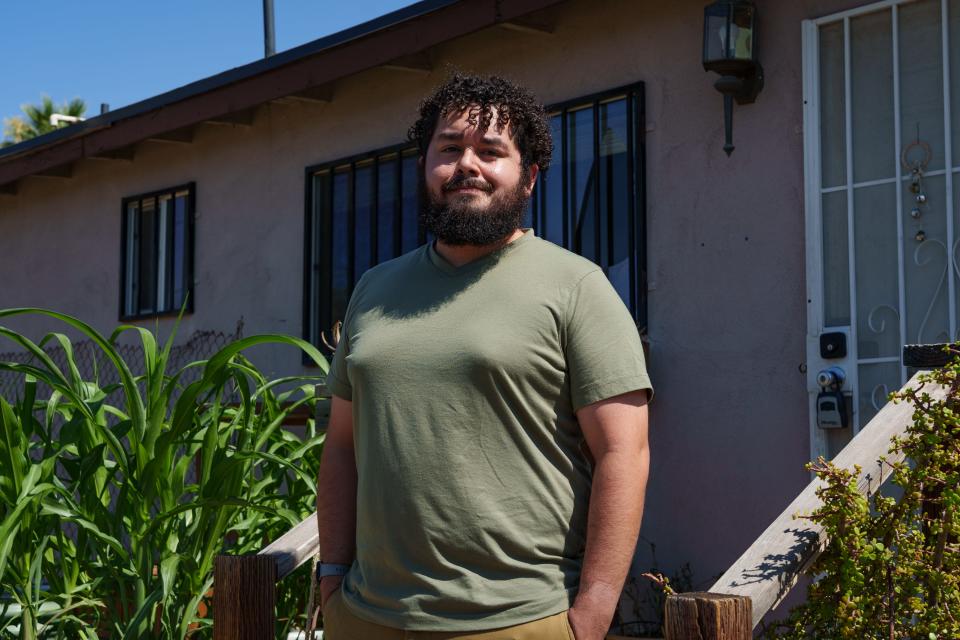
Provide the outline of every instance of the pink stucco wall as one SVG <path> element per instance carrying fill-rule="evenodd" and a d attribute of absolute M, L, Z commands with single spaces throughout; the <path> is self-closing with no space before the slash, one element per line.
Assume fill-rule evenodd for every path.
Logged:
<path fill-rule="evenodd" d="M 861 3 L 848 1 L 760 2 L 765 89 L 755 104 L 734 110 L 734 156 L 724 156 L 721 98 L 700 65 L 703 0 L 660 2 L 574 0 L 555 9 L 556 33 L 536 36 L 495 27 L 431 51 L 437 70 L 427 75 L 379 68 L 337 83 L 331 104 L 273 103 L 260 107 L 253 127 L 202 125 L 190 145 L 142 143 L 133 162 L 87 160 L 76 167 L 73 179 L 31 178 L 22 181 L 18 196 L 0 196 L 0 307 L 40 305 L 75 314 L 106 331 L 117 323 L 121 197 L 193 181 L 197 182 L 196 313 L 184 320 L 183 336 L 197 329 L 232 329 L 242 315 L 246 333 L 275 332 L 301 333 L 304 167 L 401 141 L 422 95 L 442 78 L 447 61 L 469 70 L 504 73 L 532 87 L 548 104 L 638 81 L 647 83 L 647 142 L 649 309 L 652 374 L 658 395 L 652 409 L 652 473 L 643 536 L 656 544 L 659 562 L 668 570 L 688 560 L 699 580 L 721 573 L 805 485 L 809 438 L 806 380 L 799 368 L 805 359 L 805 292 L 800 21 Z M 274 375 L 301 371 L 299 356 L 288 350 L 255 352 L 257 362 Z M 33 322 L 34 332 L 52 327 L 51 323 Z M 648 553 L 640 551 L 638 567 L 648 564 Z M 158 321 L 163 333 L 172 323 L 166 319 Z"/>

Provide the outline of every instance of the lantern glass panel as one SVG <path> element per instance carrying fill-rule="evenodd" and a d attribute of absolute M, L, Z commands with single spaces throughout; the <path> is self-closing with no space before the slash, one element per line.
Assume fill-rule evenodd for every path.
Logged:
<path fill-rule="evenodd" d="M 728 36 L 729 5 L 712 5 L 705 8 L 704 43 L 704 49 L 703 53 L 704 63 L 727 60 L 728 56 L 727 48 Z"/>
<path fill-rule="evenodd" d="M 753 7 L 747 6 L 734 7 L 730 28 L 730 48 L 728 54 L 729 59 L 742 60 L 753 60 Z"/>

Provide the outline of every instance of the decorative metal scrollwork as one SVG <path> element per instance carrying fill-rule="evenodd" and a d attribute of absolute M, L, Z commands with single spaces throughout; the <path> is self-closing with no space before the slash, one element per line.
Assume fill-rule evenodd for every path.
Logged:
<path fill-rule="evenodd" d="M 945 260 L 944 268 L 930 303 L 920 325 L 917 335 L 917 344 L 924 344 L 923 334 L 945 283 L 946 278 L 952 265 L 960 276 L 960 269 L 957 269 L 957 262 L 955 254 L 958 243 L 955 243 L 951 253 L 942 241 L 935 239 L 925 239 L 916 248 L 914 252 L 914 263 L 918 266 L 926 266 L 933 261 L 932 257 L 924 259 L 920 255 L 924 247 L 933 244 L 937 245 L 942 249 Z M 949 333 L 942 331 L 931 342 L 944 342 L 949 341 Z"/>
<path fill-rule="evenodd" d="M 879 312 L 886 309 L 892 312 L 895 318 L 899 321 L 899 310 L 892 306 L 886 304 L 882 304 L 874 307 L 868 315 L 868 326 L 874 333 L 881 334 L 885 331 L 886 323 L 881 317 L 879 320 L 879 327 L 875 326 L 875 322 L 879 316 Z"/>
<path fill-rule="evenodd" d="M 874 409 L 878 411 L 886 404 L 889 393 L 889 389 L 887 385 L 881 382 L 874 387 L 871 393 L 871 403 Z"/>

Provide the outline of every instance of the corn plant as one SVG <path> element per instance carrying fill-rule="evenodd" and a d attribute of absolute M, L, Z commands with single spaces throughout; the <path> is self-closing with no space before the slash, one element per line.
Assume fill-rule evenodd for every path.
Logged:
<path fill-rule="evenodd" d="M 34 356 L 30 363 L 0 363 L 0 369 L 22 377 L 22 393 L 15 398 L 0 398 L 0 637 L 177 638 L 209 636 L 212 569 L 216 554 L 254 552 L 311 513 L 322 437 L 310 420 L 302 438 L 281 426 L 292 411 L 316 403 L 309 377 L 267 380 L 241 352 L 263 343 L 285 344 L 304 350 L 325 373 L 326 361 L 312 345 L 293 336 L 265 335 L 236 340 L 206 360 L 167 372 L 173 334 L 160 346 L 150 330 L 122 325 L 107 338 L 74 317 L 40 309 L 0 309 L 0 318 L 33 313 L 53 317 L 95 343 L 120 382 L 100 385 L 96 371 L 85 380 L 73 357 L 71 340 L 62 333 L 49 333 L 37 342 L 1 326 L 0 334 Z M 135 376 L 116 348 L 119 340 L 132 332 L 143 351 L 143 375 Z M 59 367 L 44 348 L 62 348 L 67 366 Z M 287 590 L 306 589 L 301 579 L 281 583 Z M 279 593 L 279 602 L 296 601 L 294 593 Z M 279 618 L 294 622 L 293 612 L 280 612 Z"/>

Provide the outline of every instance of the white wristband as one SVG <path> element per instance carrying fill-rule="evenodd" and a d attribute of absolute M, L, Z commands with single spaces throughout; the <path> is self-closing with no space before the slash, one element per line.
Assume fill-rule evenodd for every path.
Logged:
<path fill-rule="evenodd" d="M 343 576 L 347 574 L 351 566 L 347 564 L 320 563 L 317 568 L 317 576 L 318 580 L 325 577 L 336 576 Z"/>

